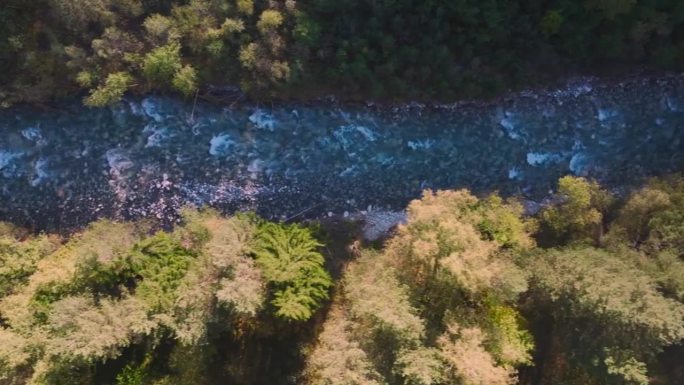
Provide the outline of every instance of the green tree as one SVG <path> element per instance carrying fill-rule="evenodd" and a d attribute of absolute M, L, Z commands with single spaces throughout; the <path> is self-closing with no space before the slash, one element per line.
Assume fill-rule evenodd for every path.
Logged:
<path fill-rule="evenodd" d="M 442 355 L 448 364 L 450 381 L 461 383 L 465 385 L 508 385 L 514 383 L 515 370 L 509 366 L 499 365 L 485 348 L 485 340 L 486 336 L 478 327 L 462 327 L 457 323 L 453 322 L 448 324 L 447 330 L 437 340 Z"/>
<path fill-rule="evenodd" d="M 193 210 L 183 210 L 184 226 L 178 233 L 184 243 L 192 244 L 194 249 L 201 250 L 197 261 L 191 268 L 179 287 L 179 298 L 176 303 L 177 318 L 179 318 L 177 334 L 185 336 L 180 339 L 195 342 L 203 336 L 206 331 L 204 327 L 214 314 L 215 300 L 222 306 L 243 317 L 255 317 L 263 305 L 266 286 L 260 270 L 256 265 L 255 260 L 248 255 L 256 228 L 253 219 L 248 217 L 224 218 L 212 210 L 197 211 Z"/>
<path fill-rule="evenodd" d="M 566 176 L 558 181 L 558 191 L 555 195 L 556 204 L 544 210 L 541 215 L 543 222 L 560 241 L 568 241 L 590 239 L 599 242 L 603 233 L 603 219 L 604 213 L 608 208 L 612 201 L 611 195 L 600 187 L 598 183 L 580 177 Z"/>
<path fill-rule="evenodd" d="M 253 13 L 254 9 L 254 7 L 253 0 L 236 0 L 238 10 L 242 13 L 249 16 Z"/>
<path fill-rule="evenodd" d="M 684 326 L 681 321 L 684 316 L 684 306 L 672 299 L 666 298 L 658 289 L 654 279 L 631 263 L 609 253 L 595 248 L 585 247 L 541 252 L 527 263 L 533 275 L 532 284 L 540 304 L 550 301 L 550 308 L 540 309 L 541 312 L 552 312 L 555 325 L 556 337 L 561 339 L 567 355 L 574 358 L 572 364 L 582 366 L 606 383 L 628 384 L 639 384 L 646 375 L 646 366 L 664 347 L 681 341 L 684 336 Z"/>
<path fill-rule="evenodd" d="M 197 90 L 197 74 L 194 68 L 189 65 L 184 65 L 173 77 L 172 84 L 175 89 L 179 91 L 186 96 L 190 95 Z"/>
<path fill-rule="evenodd" d="M 137 66 L 139 59 L 139 55 L 143 49 L 143 44 L 138 38 L 131 33 L 122 30 L 115 27 L 107 27 L 100 37 L 92 40 L 90 45 L 95 56 L 90 58 L 85 62 L 84 67 L 89 68 L 87 62 L 94 62 L 107 72 L 114 72 L 124 70 L 129 70 Z"/>
<path fill-rule="evenodd" d="M 411 304 L 408 286 L 400 282 L 397 271 L 391 265 L 388 257 L 370 252 L 365 252 L 356 261 L 348 266 L 344 280 L 344 294 L 349 303 L 349 312 L 356 319 L 360 320 L 367 335 L 372 335 L 377 331 L 386 331 L 402 344 L 411 345 L 421 340 L 425 334 L 424 320 L 418 315 L 419 311 Z M 390 302 L 393 306 L 387 306 Z"/>
<path fill-rule="evenodd" d="M 405 350 L 400 353 L 397 358 L 397 372 L 406 380 L 406 384 L 415 385 L 435 385 L 445 383 L 446 377 L 447 366 L 440 350 L 436 348 L 432 348 L 420 347 L 422 348 Z"/>
<path fill-rule="evenodd" d="M 101 107 L 118 102 L 119 102 L 132 83 L 132 77 L 126 72 L 118 72 L 107 75 L 105 82 L 92 91 L 89 96 L 85 98 L 84 103 L 89 106 L 94 107 Z"/>
<path fill-rule="evenodd" d="M 9 294 L 26 283 L 29 278 L 38 268 L 38 262 L 50 254 L 58 247 L 58 239 L 54 237 L 42 236 L 24 238 L 20 231 L 11 226 L 4 224 L 0 222 L 0 298 Z"/>
<path fill-rule="evenodd" d="M 316 23 L 317 22 L 304 12 L 298 12 L 296 15 L 296 25 L 293 31 L 293 34 L 296 41 L 306 46 L 314 48 L 318 45 L 322 34 L 320 25 Z"/>
<path fill-rule="evenodd" d="M 609 235 L 613 238 L 617 238 L 617 242 L 627 242 L 632 246 L 653 255 L 671 248 L 675 250 L 684 251 L 684 179 L 677 176 L 652 179 L 647 185 L 631 194 L 623 206 L 618 212 L 617 218 L 612 222 Z"/>
<path fill-rule="evenodd" d="M 221 26 L 221 31 L 226 34 L 233 34 L 243 32 L 245 28 L 244 22 L 240 19 L 226 18 Z"/>
<path fill-rule="evenodd" d="M 146 373 L 144 367 L 135 367 L 130 365 L 125 366 L 123 370 L 116 376 L 116 385 L 143 385 L 145 380 Z"/>
<path fill-rule="evenodd" d="M 144 22 L 143 25 L 147 34 L 148 39 L 153 43 L 157 45 L 165 45 L 180 38 L 180 34 L 175 27 L 172 19 L 160 14 L 154 14 L 147 17 Z"/>
<path fill-rule="evenodd" d="M 150 334 L 157 327 L 157 323 L 149 317 L 146 305 L 135 298 L 124 298 L 120 300 L 102 300 L 98 302 L 87 295 L 80 295 L 67 297 L 54 303 L 47 321 L 47 329 L 50 334 L 47 341 L 43 341 L 46 354 L 68 359 L 76 359 L 88 362 L 93 362 L 107 358 L 114 358 L 120 355 L 123 348 L 129 346 L 136 337 Z"/>
<path fill-rule="evenodd" d="M 667 209 L 671 204 L 669 195 L 661 190 L 647 187 L 632 194 L 626 203 L 621 209 L 618 217 L 614 224 L 621 227 L 625 231 L 629 241 L 635 246 L 637 246 L 647 239 L 650 233 L 650 225 L 654 215 Z"/>
<path fill-rule="evenodd" d="M 76 32 L 84 31 L 90 22 L 99 22 L 104 24 L 108 24 L 114 22 L 115 14 L 109 9 L 110 5 L 110 0 L 50 0 L 49 2 L 52 9 L 57 15 L 59 20 L 68 28 Z"/>
<path fill-rule="evenodd" d="M 310 230 L 296 225 L 286 225 L 271 223 L 264 223 L 259 227 L 254 240 L 253 252 L 258 266 L 262 271 L 263 276 L 271 289 L 273 297 L 271 303 L 275 308 L 275 314 L 279 317 L 289 320 L 308 320 L 318 308 L 328 297 L 332 281 L 330 276 L 324 268 L 324 259 L 317 249 L 322 245 L 314 239 Z"/>
<path fill-rule="evenodd" d="M 131 265 L 136 275 L 142 278 L 136 287 L 135 292 L 136 296 L 146 302 L 151 309 L 156 311 L 165 312 L 172 308 L 177 298 L 176 290 L 183 278 L 194 261 L 195 255 L 192 251 L 185 248 L 173 235 L 163 232 L 158 232 L 157 234 L 142 241 L 134 246 L 131 257 Z"/>
<path fill-rule="evenodd" d="M 173 42 L 164 46 L 154 49 L 145 56 L 142 66 L 143 73 L 147 79 L 157 86 L 163 86 L 172 82 L 174 75 L 183 68 L 181 63 L 180 50 L 180 44 Z"/>
<path fill-rule="evenodd" d="M 680 175 L 666 178 L 652 180 L 649 186 L 667 194 L 671 204 L 665 209 L 654 212 L 648 224 L 649 229 L 648 236 L 649 248 L 657 250 L 663 250 L 667 248 L 672 248 L 680 252 L 684 252 L 684 179 Z"/>
<path fill-rule="evenodd" d="M 76 81 L 80 86 L 85 88 L 89 88 L 94 84 L 95 80 L 93 73 L 88 71 L 82 71 L 78 73 L 76 77 Z"/>
<path fill-rule="evenodd" d="M 411 202 L 408 208 L 408 223 L 388 245 L 387 251 L 420 272 L 418 286 L 427 285 L 440 274 L 445 273 L 470 296 L 481 296 L 496 293 L 497 298 L 514 298 L 527 288 L 524 274 L 513 262 L 507 249 L 528 249 L 534 244 L 529 235 L 532 224 L 528 224 L 521 218 L 522 208 L 516 203 L 506 204 L 495 196 L 482 201 L 466 190 L 452 191 L 425 192 L 422 199 Z"/>
<path fill-rule="evenodd" d="M 281 26 L 284 20 L 283 16 L 279 11 L 272 9 L 268 9 L 262 12 L 257 23 L 257 27 L 262 34 L 270 32 Z"/>
<path fill-rule="evenodd" d="M 370 382 L 381 381 L 390 384 L 433 384 L 456 383 L 479 384 L 513 384 L 516 373 L 515 365 L 529 364 L 534 345 L 515 304 L 519 294 L 527 289 L 526 275 L 513 263 L 513 254 L 527 252 L 535 245 L 529 236 L 535 224 L 522 219 L 522 209 L 517 202 L 505 202 L 495 195 L 480 200 L 465 190 L 428 192 L 409 205 L 407 223 L 400 227 L 381 252 L 363 250 L 359 257 L 347 265 L 334 306 L 347 317 L 345 340 L 360 348 L 352 375 Z M 331 348 L 324 349 L 315 350 L 310 359 L 310 365 L 317 360 L 339 358 L 352 352 L 346 350 L 337 357 Z M 314 383 L 332 383 L 319 367 L 316 372 L 322 380 Z M 347 366 L 335 365 L 335 373 L 353 369 Z M 372 365 L 372 371 L 363 365 L 365 356 Z M 334 327 L 330 318 L 323 327 Z"/>
<path fill-rule="evenodd" d="M 241 48 L 239 54 L 239 59 L 242 66 L 248 69 L 251 69 L 255 67 L 257 62 L 257 57 L 258 45 L 255 43 L 249 43 Z"/>

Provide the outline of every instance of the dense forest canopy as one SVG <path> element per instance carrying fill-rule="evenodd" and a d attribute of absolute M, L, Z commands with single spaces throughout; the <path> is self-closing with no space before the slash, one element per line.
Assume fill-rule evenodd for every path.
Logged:
<path fill-rule="evenodd" d="M 457 97 L 490 95 L 505 88 L 545 81 L 565 71 L 643 65 L 650 68 L 681 69 L 684 62 L 684 3 L 678 0 L 455 0 L 451 1 L 399 0 L 130 0 L 4 0 L 0 8 L 0 102 L 4 107 L 17 102 L 41 102 L 65 95 L 83 93 L 87 105 L 100 106 L 118 101 L 126 92 L 173 92 L 190 97 L 210 86 L 238 86 L 254 96 L 304 98 L 333 92 L 344 97 L 398 99 L 411 97 L 449 99 Z"/>
<path fill-rule="evenodd" d="M 0 385 L 195 385 L 224 384 L 251 385 L 659 385 L 684 383 L 684 177 L 656 177 L 632 192 L 610 191 L 594 180 L 568 175 L 536 210 L 514 196 L 476 195 L 467 190 L 428 190 L 407 206 L 405 220 L 373 241 L 362 238 L 362 220 L 342 216 L 296 223 L 267 221 L 249 212 L 226 216 L 210 208 L 186 207 L 175 224 L 149 218 L 132 221 L 100 219 L 71 234 L 45 234 L 0 222 Z M 0 6 L 0 109 L 20 103 L 45 103 L 75 95 L 89 108 L 118 103 L 127 94 L 165 93 L 192 101 L 244 95 L 258 99 L 310 99 L 331 93 L 346 99 L 435 100 L 489 96 L 506 89 L 548 82 L 560 74 L 641 68 L 669 70 L 684 69 L 684 0 L 154 0 L 2 0 Z M 134 167 L 120 143 L 103 152 L 113 174 Z M 229 133 L 211 137 L 209 155 L 219 157 L 232 150 Z M 27 127 L 20 135 L 42 148 L 40 127 Z M 365 127 L 348 125 L 340 128 L 376 141 Z M 590 155 L 568 153 L 570 170 L 580 175 L 572 166 Z M 30 171 L 40 175 L 49 160 L 38 158 Z M 404 151 L 416 151 L 419 142 L 398 140 Z M 556 155 L 528 152 L 527 164 L 537 168 L 534 158 Z M 23 152 L 5 152 L 5 167 Z M 454 161 L 482 168 L 476 159 Z M 520 170 L 510 167 L 507 178 L 515 179 Z M 75 151 L 79 165 L 88 149 Z M 514 141 L 528 139 L 499 130 Z M 56 187 L 60 203 L 68 192 Z M 673 149 L 681 145 L 672 130 Z M 261 168 L 257 158 L 246 169 Z M 583 148 L 576 135 L 573 151 Z M 416 179 L 416 192 L 427 185 Z M 216 174 L 225 170 L 217 158 Z M 597 105 L 600 123 L 605 112 Z M 657 103 L 670 104 L 669 95 Z"/>
<path fill-rule="evenodd" d="M 684 180 L 680 177 L 655 179 L 622 199 L 583 177 L 563 177 L 552 202 L 534 216 L 526 216 L 520 202 L 493 195 L 477 197 L 466 190 L 427 192 L 408 206 L 406 220 L 383 242 L 360 244 L 356 224 L 338 221 L 300 225 L 267 222 L 247 213 L 228 218 L 210 210 L 186 209 L 181 223 L 170 231 L 161 231 L 150 221 L 130 223 L 100 220 L 67 239 L 51 235 L 33 234 L 5 223 L 0 228 L 0 384 L 295 384 L 328 385 L 374 384 L 401 385 L 510 385 L 514 384 L 615 385 L 676 384 L 684 382 L 684 302 Z"/>

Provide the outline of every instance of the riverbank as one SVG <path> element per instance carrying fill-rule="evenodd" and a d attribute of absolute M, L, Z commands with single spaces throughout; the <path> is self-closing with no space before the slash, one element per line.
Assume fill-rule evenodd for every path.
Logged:
<path fill-rule="evenodd" d="M 502 90 L 488 97 L 475 97 L 463 95 L 452 100 L 447 100 L 436 98 L 407 98 L 398 100 L 394 98 L 377 98 L 362 94 L 346 94 L 332 88 L 316 88 L 314 91 L 272 96 L 261 94 L 249 95 L 236 85 L 212 85 L 199 89 L 196 94 L 182 99 L 187 103 L 193 105 L 199 102 L 209 103 L 219 107 L 233 108 L 237 106 L 263 106 L 267 108 L 295 105 L 330 107 L 363 107 L 393 110 L 411 108 L 446 109 L 472 105 L 482 106 L 500 103 L 520 96 L 536 94 L 540 95 L 559 96 L 564 92 L 584 92 L 580 89 L 587 84 L 597 87 L 615 87 L 623 83 L 657 80 L 664 81 L 669 78 L 677 78 L 683 74 L 679 72 L 650 70 L 642 67 L 630 67 L 617 70 L 612 66 L 608 68 L 596 68 L 592 71 L 581 71 L 565 72 L 557 76 L 535 84 Z M 168 95 L 153 92 L 146 94 L 129 95 L 128 99 L 138 99 L 150 96 L 180 98 L 176 95 Z M 23 104 L 30 107 L 34 106 L 48 110 L 59 105 L 59 101 L 49 104 Z"/>

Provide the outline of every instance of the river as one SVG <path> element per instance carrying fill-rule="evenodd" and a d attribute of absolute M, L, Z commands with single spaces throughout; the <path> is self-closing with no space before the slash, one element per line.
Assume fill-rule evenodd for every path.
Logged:
<path fill-rule="evenodd" d="M 130 219 L 153 216 L 171 222 L 186 204 L 213 206 L 225 212 L 251 209 L 268 218 L 285 218 L 304 212 L 302 216 L 317 217 L 371 210 L 399 210 L 424 189 L 467 187 L 478 193 L 497 190 L 506 195 L 516 194 L 535 201 L 549 194 L 559 176 L 571 174 L 593 177 L 610 186 L 624 186 L 639 182 L 643 177 L 684 170 L 684 74 L 656 77 L 633 77 L 620 82 L 588 78 L 573 79 L 561 88 L 514 93 L 490 102 L 465 102 L 449 105 L 408 104 L 401 107 L 328 103 L 220 106 L 164 97 L 129 98 L 114 107 L 99 109 L 84 108 L 77 100 L 63 102 L 48 111 L 24 105 L 0 111 L 0 218 L 39 229 L 63 229 L 77 227 L 101 216 Z"/>

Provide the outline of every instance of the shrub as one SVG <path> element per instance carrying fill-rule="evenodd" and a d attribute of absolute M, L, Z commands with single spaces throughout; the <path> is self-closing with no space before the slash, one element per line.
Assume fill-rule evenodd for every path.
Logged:
<path fill-rule="evenodd" d="M 142 67 L 145 77 L 156 85 L 160 85 L 169 84 L 172 80 L 173 76 L 182 68 L 180 54 L 180 44 L 173 42 L 153 50 L 145 56 Z"/>
<path fill-rule="evenodd" d="M 120 101 L 124 94 L 128 89 L 132 81 L 132 77 L 126 72 L 117 72 L 108 75 L 104 83 L 90 93 L 90 94 L 84 101 L 85 104 L 92 107 L 102 107 Z"/>

